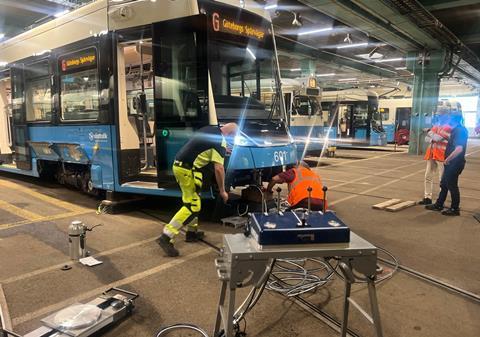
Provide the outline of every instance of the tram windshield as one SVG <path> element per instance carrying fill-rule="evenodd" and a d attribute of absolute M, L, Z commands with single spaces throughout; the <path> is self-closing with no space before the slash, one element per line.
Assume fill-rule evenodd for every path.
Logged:
<path fill-rule="evenodd" d="M 214 97 L 217 116 L 219 120 L 251 119 L 261 120 L 281 118 L 277 80 L 277 63 L 270 23 L 261 17 L 236 8 L 234 12 L 224 9 L 221 13 L 210 9 L 209 35 L 208 44 L 208 57 L 210 76 Z"/>

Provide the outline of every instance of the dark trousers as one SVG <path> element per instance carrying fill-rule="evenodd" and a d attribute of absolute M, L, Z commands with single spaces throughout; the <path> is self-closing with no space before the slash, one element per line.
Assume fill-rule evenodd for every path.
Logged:
<path fill-rule="evenodd" d="M 459 176 L 464 169 L 465 163 L 450 163 L 449 165 L 445 165 L 444 172 L 440 184 L 441 189 L 436 203 L 439 206 L 443 206 L 447 197 L 448 192 L 450 191 L 451 201 L 451 209 L 459 209 L 460 199 L 460 192 L 458 186 L 458 180 Z"/>

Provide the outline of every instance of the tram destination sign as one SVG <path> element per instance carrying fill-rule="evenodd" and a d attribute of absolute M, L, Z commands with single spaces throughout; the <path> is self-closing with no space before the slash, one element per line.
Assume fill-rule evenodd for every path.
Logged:
<path fill-rule="evenodd" d="M 266 29 L 262 27 L 254 25 L 250 23 L 235 19 L 228 18 L 217 12 L 213 12 L 212 15 L 212 27 L 215 32 L 220 32 L 232 34 L 249 38 L 253 38 L 262 41 L 265 39 Z"/>
<path fill-rule="evenodd" d="M 97 61 L 96 52 L 96 48 L 89 48 L 83 50 L 65 55 L 60 58 L 61 70 L 64 72 L 80 68 L 95 66 Z"/>

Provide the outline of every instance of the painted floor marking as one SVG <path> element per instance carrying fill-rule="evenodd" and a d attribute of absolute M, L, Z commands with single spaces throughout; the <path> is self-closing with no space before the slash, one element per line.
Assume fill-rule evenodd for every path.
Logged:
<path fill-rule="evenodd" d="M 19 281 L 39 275 L 50 271 L 59 269 L 67 264 L 71 264 L 73 262 L 70 260 L 66 260 L 63 262 L 58 264 L 35 270 L 34 271 L 11 277 L 1 280 L 0 283 L 5 284 L 9 284 L 14 282 Z M 132 243 L 127 245 L 118 247 L 92 255 L 93 257 L 98 258 L 103 256 L 107 256 L 133 248 L 149 243 L 155 240 L 158 236 L 157 236 L 143 240 Z"/>
<path fill-rule="evenodd" d="M 205 248 L 201 250 L 182 257 L 178 257 L 158 266 L 130 276 L 125 278 L 97 288 L 62 301 L 12 319 L 12 322 L 14 326 L 42 317 L 50 313 L 61 309 L 76 302 L 81 302 L 99 295 L 107 289 L 114 287 L 118 287 L 135 282 L 182 264 L 198 257 L 212 253 L 212 248 Z"/>
<path fill-rule="evenodd" d="M 70 217 L 96 212 L 92 210 L 88 210 L 86 209 L 82 211 L 70 212 L 48 216 L 40 217 L 39 219 L 35 220 L 24 220 L 11 223 L 3 224 L 0 225 L 0 231 L 19 226 L 27 225 L 41 222 L 57 220 Z"/>
<path fill-rule="evenodd" d="M 63 208 L 70 211 L 75 212 L 87 210 L 87 208 L 73 204 L 74 203 L 67 202 L 35 191 L 31 188 L 26 187 L 9 181 L 4 180 L 0 180 L 0 186 L 20 191 L 30 196 L 45 202 L 52 205 Z"/>
<path fill-rule="evenodd" d="M 0 201 L 0 209 L 1 209 L 7 212 L 25 219 L 29 221 L 37 221 L 43 218 L 43 216 L 29 211 L 25 209 L 23 209 L 5 201 L 1 200 Z"/>

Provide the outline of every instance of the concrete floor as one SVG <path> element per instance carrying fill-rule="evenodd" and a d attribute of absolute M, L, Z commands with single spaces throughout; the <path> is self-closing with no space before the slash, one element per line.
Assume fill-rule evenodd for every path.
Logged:
<path fill-rule="evenodd" d="M 196 324 L 212 333 L 220 287 L 213 263 L 217 253 L 206 245 L 180 243 L 181 257 L 174 259 L 164 257 L 154 240 L 161 231 L 162 223 L 150 214 L 167 220 L 174 210 L 163 200 L 149 200 L 159 205 L 119 215 L 97 215 L 95 211 L 98 201 L 79 192 L 39 180 L 0 174 L 0 279 L 15 332 L 25 333 L 38 326 L 41 318 L 69 304 L 90 299 L 111 286 L 122 286 L 141 294 L 134 315 L 105 332 L 104 336 L 152 336 L 161 326 L 181 322 Z M 420 157 L 399 153 L 373 151 L 339 150 L 336 158 L 323 159 L 319 171 L 329 188 L 330 205 L 353 230 L 371 242 L 392 252 L 403 265 L 443 280 L 480 296 L 479 251 L 480 224 L 471 216 L 480 210 L 480 184 L 478 180 L 480 168 L 480 141 L 471 140 L 467 166 L 460 179 L 462 198 L 462 216 L 449 218 L 417 206 L 395 213 L 373 210 L 372 205 L 391 198 L 417 200 L 422 197 L 424 164 Z M 480 304 L 451 293 L 399 271 L 394 277 L 378 286 L 378 295 L 385 336 L 424 337 L 476 337 L 480 335 Z M 247 316 L 247 332 L 249 336 L 338 336 L 335 331 L 290 300 L 276 293 L 266 292 L 258 304 Z M 66 231 L 72 219 L 80 219 L 89 224 L 104 224 L 88 234 L 88 246 L 92 253 L 103 261 L 102 265 L 90 268 L 75 264 L 70 271 L 61 271 L 60 267 L 69 262 Z M 341 317 L 343 283 L 335 279 L 317 292 L 304 297 L 336 318 Z M 352 309 L 350 327 L 362 336 L 374 336 L 373 329 L 356 311 Z M 212 223 L 203 223 L 209 242 L 220 246 L 222 233 L 235 231 Z M 366 307 L 367 293 L 364 285 L 355 285 L 354 298 Z"/>

